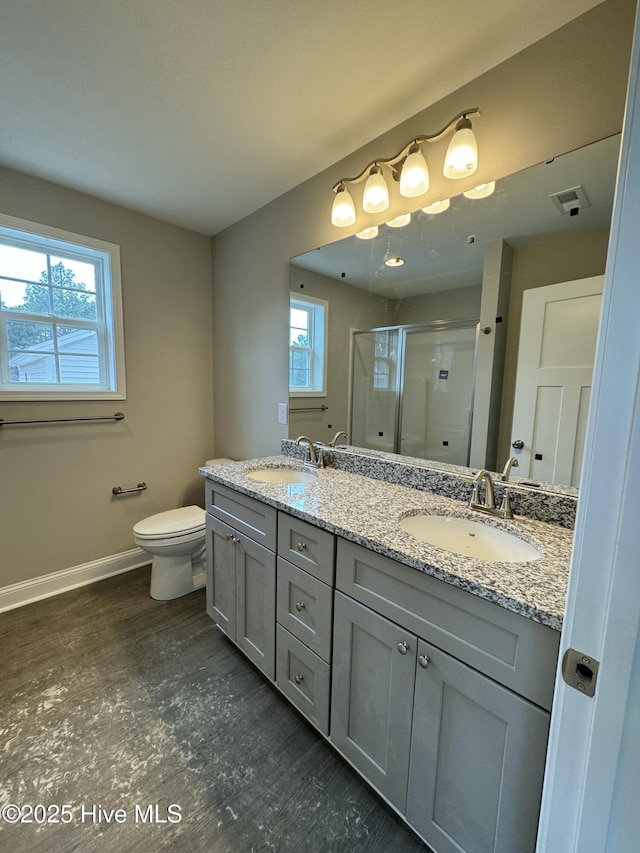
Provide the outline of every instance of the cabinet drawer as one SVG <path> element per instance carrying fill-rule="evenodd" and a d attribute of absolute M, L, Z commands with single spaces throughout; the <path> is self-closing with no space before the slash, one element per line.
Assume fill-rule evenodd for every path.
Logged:
<path fill-rule="evenodd" d="M 333 589 L 285 560 L 278 558 L 277 597 L 277 621 L 318 655 L 326 661 L 330 661 L 333 599 Z"/>
<path fill-rule="evenodd" d="M 559 642 L 558 632 L 471 594 L 346 540 L 338 539 L 336 587 L 424 639 L 546 709 L 550 709 L 554 684 Z"/>
<path fill-rule="evenodd" d="M 276 537 L 277 511 L 272 507 L 241 493 L 211 481 L 205 481 L 205 506 L 207 511 L 215 517 L 225 522 L 234 528 L 270 550 L 275 551 Z"/>
<path fill-rule="evenodd" d="M 276 625 L 276 684 L 283 693 L 324 735 L 328 734 L 329 722 L 329 706 L 330 672 L 329 665 L 310 650 L 281 626 Z"/>
<path fill-rule="evenodd" d="M 278 555 L 308 572 L 322 581 L 332 586 L 334 581 L 335 549 L 335 537 L 331 533 L 321 530 L 313 525 L 283 513 L 278 512 L 278 526 L 277 549 Z"/>

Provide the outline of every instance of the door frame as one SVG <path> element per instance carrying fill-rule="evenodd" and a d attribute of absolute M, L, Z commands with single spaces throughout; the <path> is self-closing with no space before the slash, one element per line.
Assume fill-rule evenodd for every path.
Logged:
<path fill-rule="evenodd" d="M 578 506 L 567 606 L 559 654 L 572 647 L 601 662 L 593 699 L 566 685 L 558 670 L 537 845 L 538 853 L 610 853 L 638 846 L 637 773 L 638 739 L 634 734 L 640 724 L 640 704 L 633 677 L 640 663 L 640 572 L 637 567 L 640 550 L 640 493 L 634 475 L 640 467 L 640 296 L 637 280 L 640 258 L 637 224 L 640 219 L 640 55 L 639 22 L 636 16 L 630 80 L 609 249 L 580 495 Z"/>

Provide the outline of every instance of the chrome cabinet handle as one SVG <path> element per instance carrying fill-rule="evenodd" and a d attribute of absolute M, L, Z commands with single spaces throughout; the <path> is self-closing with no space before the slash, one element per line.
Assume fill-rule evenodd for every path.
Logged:
<path fill-rule="evenodd" d="M 429 666 L 430 660 L 429 656 L 425 654 L 426 655 L 421 655 L 418 657 L 418 661 L 420 666 L 425 669 Z"/>
<path fill-rule="evenodd" d="M 240 543 L 240 539 L 232 534 L 228 533 L 226 535 L 226 541 L 230 541 L 234 544 L 238 544 Z"/>
<path fill-rule="evenodd" d="M 306 550 L 307 546 L 305 542 L 298 542 L 296 547 L 298 551 L 302 553 L 302 552 Z"/>
<path fill-rule="evenodd" d="M 294 676 L 294 680 L 297 685 L 299 685 L 303 682 L 304 678 L 303 674 L 297 674 Z"/>
<path fill-rule="evenodd" d="M 407 642 L 405 641 L 401 641 L 403 642 L 398 643 L 398 650 L 402 655 L 406 655 L 409 647 Z"/>
<path fill-rule="evenodd" d="M 298 612 L 301 612 L 305 607 L 305 603 L 303 602 L 296 602 L 295 607 Z"/>

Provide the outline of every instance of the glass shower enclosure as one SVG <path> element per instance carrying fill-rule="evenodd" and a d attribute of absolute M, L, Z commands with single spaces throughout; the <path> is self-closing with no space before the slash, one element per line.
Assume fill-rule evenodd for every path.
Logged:
<path fill-rule="evenodd" d="M 452 322 L 439 321 L 419 326 L 396 326 L 354 332 L 352 339 L 351 425 L 352 445 L 463 466 L 468 465 L 472 422 L 477 332 L 477 319 Z"/>

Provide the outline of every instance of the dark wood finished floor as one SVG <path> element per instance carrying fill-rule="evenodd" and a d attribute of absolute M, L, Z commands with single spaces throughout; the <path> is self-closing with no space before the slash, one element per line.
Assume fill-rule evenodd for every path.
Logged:
<path fill-rule="evenodd" d="M 43 853 L 78 851 L 209 851 L 215 853 L 343 853 L 429 853 L 427 848 L 215 628 L 205 613 L 203 591 L 167 603 L 150 600 L 148 567 L 0 615 L 0 804 L 41 804 L 49 808 L 34 813 L 35 822 L 12 825 L 0 821 L 0 851 Z M 168 822 L 169 811 L 171 803 L 180 806 L 181 822 Z M 37 822 L 68 815 L 74 819 L 69 824 Z M 72 806 L 57 816 L 53 804 Z M 120 823 L 107 813 L 120 808 Z"/>

